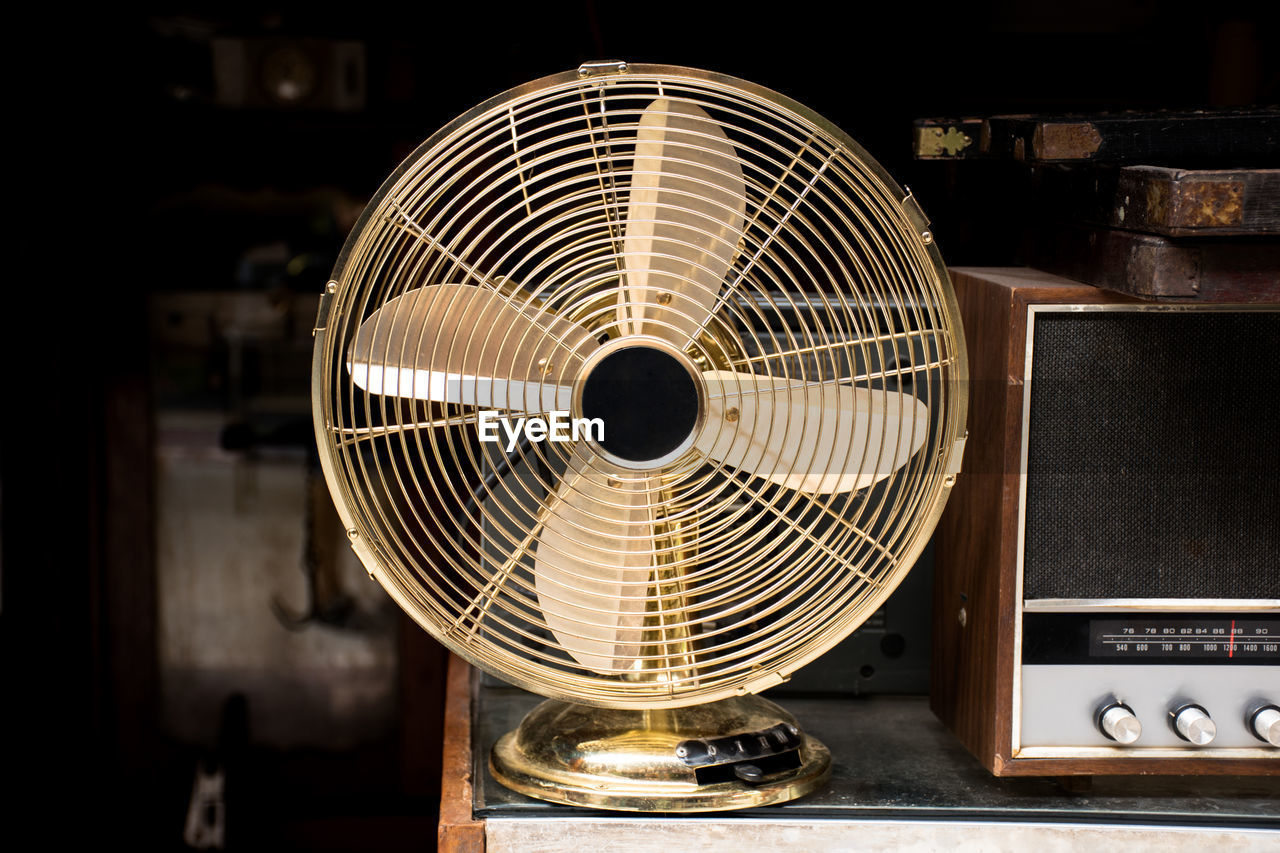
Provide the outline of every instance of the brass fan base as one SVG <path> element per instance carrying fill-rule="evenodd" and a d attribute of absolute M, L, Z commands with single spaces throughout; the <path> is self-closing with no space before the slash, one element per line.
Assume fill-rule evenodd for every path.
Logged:
<path fill-rule="evenodd" d="M 621 710 L 596 708 L 553 700 L 543 702 L 528 714 L 517 729 L 502 736 L 490 754 L 490 769 L 500 783 L 528 796 L 557 803 L 624 811 L 691 812 L 731 810 L 787 802 L 823 786 L 831 774 L 830 753 L 824 745 L 800 731 L 793 717 L 773 703 L 755 696 L 743 696 L 697 706 L 664 710 Z"/>

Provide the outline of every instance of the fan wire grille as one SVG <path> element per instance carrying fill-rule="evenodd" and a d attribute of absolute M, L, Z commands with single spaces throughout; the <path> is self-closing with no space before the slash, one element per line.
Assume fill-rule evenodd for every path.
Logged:
<path fill-rule="evenodd" d="M 456 652 L 506 680 L 555 698 L 613 707 L 674 707 L 760 690 L 778 683 L 854 630 L 893 591 L 925 544 L 955 476 L 954 444 L 963 430 L 964 345 L 949 284 L 930 240 L 903 210 L 903 193 L 858 146 L 821 118 L 765 89 L 702 72 L 633 66 L 627 73 L 588 78 L 565 74 L 504 94 L 453 122 L 412 154 L 374 197 L 343 252 L 315 354 L 317 434 L 330 485 L 356 548 L 372 574 L 422 626 Z M 768 378 L 798 417 L 758 421 L 707 416 L 700 429 L 767 443 L 793 431 L 807 441 L 830 440 L 824 388 L 859 388 L 889 410 L 917 400 L 928 416 L 898 421 L 910 435 L 890 435 L 900 411 L 879 412 L 881 434 L 865 438 L 870 446 L 920 446 L 892 473 L 860 488 L 820 493 L 786 485 L 788 459 L 754 471 L 691 446 L 660 468 L 635 472 L 599 462 L 587 442 L 486 442 L 477 437 L 482 406 L 377 393 L 352 382 L 351 351 L 361 326 L 390 301 L 427 285 L 478 287 L 533 324 L 463 323 L 430 340 L 410 335 L 421 370 L 475 350 L 497 351 L 496 375 L 524 376 L 519 353 L 531 335 L 543 337 L 542 375 L 525 387 L 541 401 L 573 388 L 581 365 L 574 344 L 583 335 L 602 346 L 630 335 L 627 317 L 647 310 L 689 341 L 683 350 L 697 370 Z M 642 116 L 656 102 L 695 105 L 721 128 L 741 167 L 746 202 L 725 280 L 706 314 L 658 287 L 638 292 L 654 304 L 618 310 L 636 261 L 627 249 Z M 608 516 L 639 504 L 649 517 L 616 527 L 616 553 L 647 553 L 648 568 L 616 585 L 621 609 L 642 607 L 607 666 L 589 666 L 566 648 L 618 623 L 605 592 L 552 625 L 547 599 L 575 600 L 571 571 L 538 581 L 538 557 L 587 567 L 616 562 L 608 544 L 585 550 L 547 531 L 609 531 Z M 701 203 L 696 179 L 667 194 L 666 203 L 717 204 L 714 175 Z M 876 463 L 852 452 L 821 474 L 855 473 Z M 540 414 L 512 402 L 502 415 Z"/>

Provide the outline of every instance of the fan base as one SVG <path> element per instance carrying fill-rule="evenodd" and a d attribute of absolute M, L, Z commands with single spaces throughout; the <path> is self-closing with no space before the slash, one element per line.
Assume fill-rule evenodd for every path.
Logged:
<path fill-rule="evenodd" d="M 830 753 L 824 745 L 800 731 L 793 717 L 775 704 L 753 695 L 691 707 L 659 710 L 604 709 L 550 700 L 534 708 L 516 730 L 502 735 L 490 754 L 490 770 L 500 783 L 523 794 L 551 802 L 622 811 L 683 812 L 722 811 L 782 803 L 804 795 L 824 785 L 831 773 Z M 708 745 L 716 747 L 714 757 L 706 755 Z"/>

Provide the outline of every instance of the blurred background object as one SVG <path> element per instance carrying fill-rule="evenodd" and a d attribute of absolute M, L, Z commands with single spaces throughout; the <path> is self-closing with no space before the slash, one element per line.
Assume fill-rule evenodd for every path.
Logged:
<path fill-rule="evenodd" d="M 156 434 L 156 561 L 161 719 L 164 732 L 189 743 L 209 740 L 222 700 L 233 691 L 245 694 L 253 710 L 256 742 L 284 748 L 303 746 L 345 748 L 382 737 L 393 727 L 396 709 L 395 608 L 351 553 L 313 456 L 309 397 L 310 325 L 317 309 L 318 297 L 260 290 L 255 292 L 157 294 L 152 301 L 152 387 Z M 274 264 L 257 265 L 268 282 L 278 275 Z"/>

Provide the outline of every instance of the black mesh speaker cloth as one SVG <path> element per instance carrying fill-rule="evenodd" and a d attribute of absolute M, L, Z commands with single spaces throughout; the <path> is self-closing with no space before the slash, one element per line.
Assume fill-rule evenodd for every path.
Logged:
<path fill-rule="evenodd" d="M 1135 311 L 1036 312 L 1031 380 L 1024 576 L 1024 598 L 1280 598 L 1280 313 L 1273 311 L 1143 310 Z"/>

